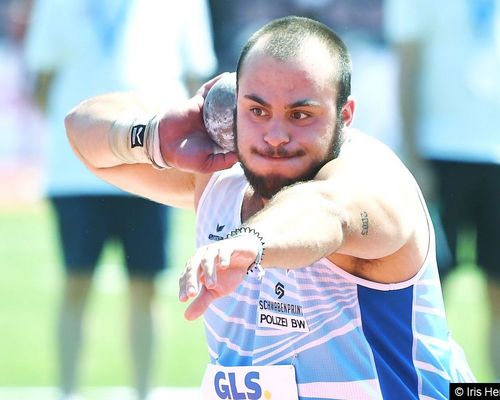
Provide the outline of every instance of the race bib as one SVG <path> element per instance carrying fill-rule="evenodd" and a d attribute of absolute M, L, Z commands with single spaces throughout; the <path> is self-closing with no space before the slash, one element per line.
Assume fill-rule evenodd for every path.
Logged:
<path fill-rule="evenodd" d="M 297 388 L 295 378 L 295 368 L 291 365 L 261 366 L 229 367 L 225 367 L 218 365 L 209 364 L 206 369 L 203 379 L 202 386 L 202 400 L 241 400 L 245 399 L 250 400 L 298 400 Z"/>

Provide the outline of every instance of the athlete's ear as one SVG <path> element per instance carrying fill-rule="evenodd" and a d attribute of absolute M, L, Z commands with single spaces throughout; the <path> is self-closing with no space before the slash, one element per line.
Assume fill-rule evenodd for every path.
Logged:
<path fill-rule="evenodd" d="M 354 97 L 352 96 L 353 95 L 349 96 L 346 102 L 343 106 L 340 113 L 343 123 L 344 126 L 350 126 L 353 121 L 355 112 L 356 104 Z"/>

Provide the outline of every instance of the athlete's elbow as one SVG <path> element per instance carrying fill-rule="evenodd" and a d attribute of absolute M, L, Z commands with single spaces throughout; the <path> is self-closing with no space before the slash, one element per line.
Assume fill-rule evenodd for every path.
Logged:
<path fill-rule="evenodd" d="M 73 109 L 68 112 L 64 119 L 64 124 L 68 140 L 73 144 L 75 143 L 75 137 L 77 129 L 77 118 L 76 111 L 77 110 Z"/>

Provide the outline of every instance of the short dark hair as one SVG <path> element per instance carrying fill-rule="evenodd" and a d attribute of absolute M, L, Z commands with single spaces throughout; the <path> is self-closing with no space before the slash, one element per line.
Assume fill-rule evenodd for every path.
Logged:
<path fill-rule="evenodd" d="M 346 46 L 339 36 L 324 24 L 309 18 L 294 16 L 288 16 L 282 18 L 276 19 L 265 25 L 253 34 L 243 47 L 237 65 L 237 80 L 239 80 L 240 71 L 245 60 L 249 52 L 261 38 L 265 38 L 264 51 L 274 57 L 281 60 L 285 60 L 289 59 L 297 54 L 305 40 L 312 38 L 316 38 L 325 45 L 337 66 L 335 71 L 336 75 L 333 80 L 334 84 L 338 84 L 337 107 L 337 112 L 339 112 L 351 93 L 351 79 L 352 65 L 350 55 Z"/>

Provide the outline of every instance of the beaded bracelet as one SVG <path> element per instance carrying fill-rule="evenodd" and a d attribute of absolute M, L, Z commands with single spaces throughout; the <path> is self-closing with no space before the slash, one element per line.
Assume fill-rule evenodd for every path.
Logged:
<path fill-rule="evenodd" d="M 255 260 L 249 267 L 247 271 L 247 274 L 255 269 L 262 271 L 261 264 L 264 256 L 265 248 L 265 243 L 262 236 L 254 229 L 249 227 L 244 227 L 244 226 L 235 229 L 228 234 L 226 238 L 233 238 L 241 236 L 248 235 L 254 236 L 259 239 L 260 244 L 259 248 L 258 253 Z"/>

